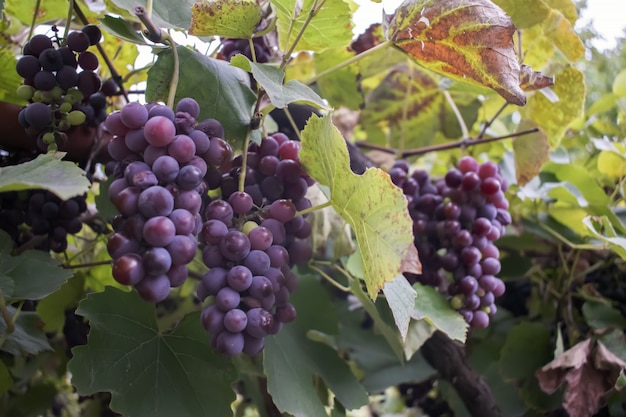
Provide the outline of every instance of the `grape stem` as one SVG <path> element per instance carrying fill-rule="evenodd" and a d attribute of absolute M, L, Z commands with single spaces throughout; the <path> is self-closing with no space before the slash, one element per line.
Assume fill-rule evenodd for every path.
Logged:
<path fill-rule="evenodd" d="M 300 211 L 296 211 L 295 217 L 297 217 L 303 215 L 329 207 L 333 204 L 330 200 L 326 202 Z"/>
<path fill-rule="evenodd" d="M 351 292 L 351 288 L 343 285 L 338 282 L 331 277 L 321 269 L 313 264 L 313 262 L 314 261 L 310 262 L 308 266 L 312 269 L 318 273 L 332 285 L 340 290 L 344 292 Z"/>
<path fill-rule="evenodd" d="M 1 290 L 0 292 L 0 310 L 7 327 L 3 334 L 0 337 L 0 348 L 5 343 L 8 338 L 15 330 L 15 324 L 18 317 L 24 304 L 24 300 L 20 301 L 20 302 L 13 316 L 10 315 L 4 300 L 3 294 Z"/>
<path fill-rule="evenodd" d="M 357 141 L 356 145 L 360 148 L 375 150 L 395 155 L 399 155 L 400 160 L 401 159 L 413 156 L 420 156 L 431 152 L 435 152 L 457 148 L 465 148 L 471 146 L 493 142 L 521 136 L 534 133 L 539 131 L 539 128 L 534 128 L 528 130 L 512 133 L 506 135 L 483 139 L 465 138 L 454 142 L 435 145 L 422 147 L 410 150 L 407 150 L 400 153 L 395 149 L 367 143 L 362 141 Z"/>
<path fill-rule="evenodd" d="M 172 76 L 170 82 L 167 102 L 167 106 L 174 109 L 176 91 L 179 79 L 179 58 L 176 44 L 170 34 L 159 29 L 152 21 L 150 17 L 151 8 L 149 11 L 138 5 L 134 10 L 136 16 L 146 28 L 146 37 L 153 42 L 159 42 L 168 45 L 172 50 L 174 62 L 174 66 Z M 151 7 L 151 2 L 148 3 Z"/>
<path fill-rule="evenodd" d="M 73 13 L 74 5 L 75 1 L 73 0 L 69 0 L 68 11 L 68 13 L 64 30 L 64 35 L 63 46 L 67 46 L 67 39 L 70 29 Z"/>
<path fill-rule="evenodd" d="M 127 103 L 130 101 L 127 93 L 121 81 L 122 78 L 114 66 L 111 60 L 108 56 L 101 43 L 97 43 L 96 47 L 98 51 L 104 60 L 110 72 L 112 77 L 117 83 L 119 88 L 123 95 L 125 100 Z M 80 8 L 78 2 L 74 1 L 73 4 L 74 12 L 81 22 L 85 25 L 89 24 L 88 20 Z"/>
<path fill-rule="evenodd" d="M 94 266 L 111 265 L 112 261 L 108 260 L 106 261 L 99 261 L 87 263 L 68 265 L 70 264 L 64 264 L 63 263 L 62 268 L 67 269 L 76 269 L 94 267 Z"/>
<path fill-rule="evenodd" d="M 248 128 L 244 141 L 243 148 L 242 157 L 242 161 L 241 170 L 239 178 L 238 189 L 239 192 L 244 192 L 247 169 L 248 152 L 247 151 L 249 144 L 252 129 Z"/>
<path fill-rule="evenodd" d="M 36 20 L 40 10 L 41 4 L 41 0 L 37 0 L 36 3 L 29 31 L 28 38 L 29 39 L 33 38 L 34 33 L 34 29 L 36 24 Z"/>
<path fill-rule="evenodd" d="M 315 0 L 307 16 L 293 42 L 286 53 L 283 56 L 282 63 L 281 61 L 280 69 L 283 70 L 286 66 L 289 61 L 291 56 L 311 21 L 323 6 L 327 0 Z M 289 39 L 289 35 L 291 34 L 291 30 L 296 17 L 291 20 L 287 39 Z"/>
<path fill-rule="evenodd" d="M 467 138 L 470 136 L 468 128 L 460 112 L 449 91 L 445 90 L 444 95 L 448 103 L 451 107 L 456 117 L 462 132 L 462 137 Z"/>
<path fill-rule="evenodd" d="M 343 68 L 361 60 L 379 51 L 387 48 L 393 46 L 392 41 L 387 41 L 373 47 L 342 62 L 317 74 L 308 80 L 303 83 L 309 85 L 314 83 L 321 78 L 327 75 Z"/>

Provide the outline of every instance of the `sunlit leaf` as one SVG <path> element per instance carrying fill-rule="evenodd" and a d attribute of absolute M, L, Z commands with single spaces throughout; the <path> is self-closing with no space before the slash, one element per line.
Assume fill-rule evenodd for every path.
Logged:
<path fill-rule="evenodd" d="M 398 9 L 389 27 L 388 38 L 397 46 L 414 58 L 421 65 L 455 80 L 488 86 L 496 91 L 510 103 L 521 105 L 526 104 L 526 96 L 519 86 L 520 65 L 517 59 L 512 36 L 515 31 L 515 26 L 509 17 L 499 7 L 488 0 L 473 0 L 461 2 L 454 0 L 406 0 Z"/>
<path fill-rule="evenodd" d="M 417 293 L 414 310 L 411 316 L 418 321 L 423 319 L 452 339 L 465 342 L 467 336 L 468 324 L 460 314 L 451 307 L 449 302 L 434 288 L 417 283 L 412 286 Z"/>
<path fill-rule="evenodd" d="M 569 125 L 584 114 L 584 107 L 586 91 L 583 74 L 576 68 L 569 66 L 555 75 L 555 84 L 552 88 L 559 100 L 556 102 L 552 102 L 542 94 L 536 93 L 530 98 L 526 108 L 522 110 L 523 114 L 528 118 L 536 122 L 547 133 L 551 148 L 558 146 Z"/>
<path fill-rule="evenodd" d="M 536 176 L 540 171 L 545 162 L 549 161 L 550 149 L 547 135 L 541 130 L 536 132 L 517 137 L 513 141 L 514 156 L 517 181 L 520 185 L 524 185 Z M 518 131 L 525 131 L 537 127 L 532 121 L 524 120 L 518 125 Z"/>
<path fill-rule="evenodd" d="M 72 376 L 72 383 L 83 396 L 102 391 L 112 392 L 111 409 L 130 417 L 136 416 L 159 417 L 193 417 L 201 415 L 209 415 L 219 417 L 232 417 L 230 403 L 236 398 L 229 385 L 237 379 L 233 365 L 210 346 L 209 337 L 202 327 L 198 314 L 192 314 L 185 317 L 172 332 L 165 333 L 158 329 L 154 304 L 142 300 L 136 292 L 125 293 L 109 286 L 104 292 L 91 294 L 81 302 L 76 313 L 89 319 L 91 328 L 88 338 L 88 344 L 73 349 L 73 357 L 67 367 Z"/>
<path fill-rule="evenodd" d="M 40 2 L 37 10 L 36 7 L 37 2 L 30 1 L 10 0 L 6 0 L 5 11 L 8 15 L 16 18 L 21 22 L 27 25 L 31 25 L 34 16 L 36 13 L 36 23 L 49 22 L 58 19 L 65 19 L 67 16 L 67 9 L 68 5 L 67 1 L 61 0 L 49 0 Z"/>
<path fill-rule="evenodd" d="M 193 4 L 191 10 L 191 25 L 188 31 L 190 35 L 201 36 L 219 36 L 237 38 L 250 38 L 253 34 L 261 18 L 261 7 L 255 0 L 203 0 Z"/>
<path fill-rule="evenodd" d="M 220 121 L 224 127 L 227 141 L 242 142 L 248 129 L 252 116 L 253 106 L 256 97 L 248 85 L 249 81 L 248 74 L 226 62 L 208 57 L 179 45 L 178 50 L 180 62 L 180 80 L 177 87 L 175 101 L 188 97 L 196 99 L 200 105 L 200 120 L 207 118 L 214 118 Z M 148 82 L 146 92 L 146 101 L 166 101 L 169 91 L 174 64 L 172 52 L 167 50 L 160 53 L 156 63 L 148 72 Z"/>
<path fill-rule="evenodd" d="M 317 80 L 317 86 L 322 96 L 335 108 L 342 106 L 355 110 L 359 109 L 363 102 L 363 98 L 358 81 L 358 66 L 351 65 L 331 73 Z M 354 56 L 354 54 L 345 48 L 334 48 L 314 55 L 316 73 L 320 73 Z"/>
<path fill-rule="evenodd" d="M 388 174 L 379 169 L 370 168 L 362 175 L 356 175 L 350 169 L 348 152 L 343 137 L 333 125 L 329 116 L 322 118 L 313 115 L 302 133 L 302 147 L 300 158 L 311 177 L 321 184 L 329 187 L 331 205 L 351 226 L 356 236 L 365 272 L 365 280 L 370 298 L 375 299 L 383 284 L 404 272 L 421 272 L 421 266 L 413 240 L 411 221 L 407 208 L 406 199 L 399 188 L 392 184 Z"/>
<path fill-rule="evenodd" d="M 548 18 L 544 21 L 543 26 L 544 33 L 563 54 L 572 62 L 576 61 L 583 56 L 585 49 L 581 39 L 576 33 L 572 24 L 559 12 L 555 10 L 552 10 Z"/>
<path fill-rule="evenodd" d="M 285 75 L 284 71 L 272 65 L 254 63 L 244 56 L 240 54 L 231 59 L 231 65 L 252 72 L 253 76 L 266 92 L 272 104 L 278 108 L 284 108 L 289 104 L 297 101 L 307 103 L 323 109 L 329 109 L 327 105 L 322 98 L 309 87 L 302 83 L 296 80 L 292 80 L 283 85 Z"/>
<path fill-rule="evenodd" d="M 315 52 L 320 52 L 328 48 L 348 46 L 352 38 L 352 30 L 351 13 L 348 4 L 342 0 L 326 0 L 321 8 L 307 26 L 297 45 L 296 51 L 305 50 L 311 50 Z M 272 0 L 271 3 L 277 15 L 277 25 L 280 50 L 287 51 L 291 46 L 307 20 L 313 6 L 322 3 L 315 0 L 305 0 L 301 2 L 294 0 Z"/>
<path fill-rule="evenodd" d="M 28 189 L 45 189 L 55 194 L 60 198 L 64 200 L 85 193 L 89 189 L 90 183 L 86 176 L 85 172 L 73 163 L 58 159 L 64 155 L 62 152 L 55 154 L 42 154 L 33 160 L 17 165 L 0 168 L 0 192 L 25 190 Z"/>
<path fill-rule="evenodd" d="M 564 15 L 569 22 L 573 25 L 575 24 L 578 18 L 578 12 L 577 7 L 574 0 L 543 0 L 548 6 L 552 8 L 557 10 Z"/>
<path fill-rule="evenodd" d="M 191 20 L 191 8 L 195 0 L 179 0 L 175 1 L 167 0 L 152 0 L 152 9 L 151 18 L 157 27 L 176 28 L 186 29 L 190 26 Z M 110 0 L 117 6 L 134 14 L 135 7 L 140 6 L 147 8 L 148 0 Z"/>
<path fill-rule="evenodd" d="M 491 0 L 496 4 L 502 8 L 511 18 L 517 28 L 522 29 L 530 28 L 531 27 L 542 22 L 550 14 L 550 9 L 543 0 L 526 0 L 522 2 L 517 0 Z"/>
<path fill-rule="evenodd" d="M 12 103 L 20 105 L 26 104 L 24 100 L 17 97 L 16 90 L 22 84 L 23 80 L 15 71 L 15 66 L 17 61 L 10 49 L 1 48 L 0 51 L 0 100 L 4 102 Z"/>
<path fill-rule="evenodd" d="M 612 84 L 612 91 L 616 96 L 621 97 L 626 97 L 626 69 L 619 72 L 615 77 Z"/>
<path fill-rule="evenodd" d="M 599 153 L 597 161 L 597 167 L 599 172 L 614 178 L 618 179 L 626 175 L 626 160 L 623 155 L 612 151 L 603 150 Z"/>

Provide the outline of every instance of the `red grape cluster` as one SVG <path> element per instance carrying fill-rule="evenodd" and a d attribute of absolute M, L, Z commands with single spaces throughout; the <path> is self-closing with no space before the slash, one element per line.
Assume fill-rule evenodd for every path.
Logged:
<path fill-rule="evenodd" d="M 34 248 L 47 251 L 52 250 L 58 253 L 64 252 L 68 247 L 67 234 L 77 234 L 82 228 L 81 214 L 87 210 L 87 206 L 85 196 L 79 196 L 66 200 L 62 200 L 51 192 L 40 190 L 27 190 L 22 192 L 12 192 L 0 193 L 0 228 L 8 233 L 16 245 L 24 245 L 32 239 L 39 239 Z M 23 228 L 24 223 L 29 228 Z"/>
<path fill-rule="evenodd" d="M 181 286 L 188 274 L 187 265 L 195 257 L 197 250 L 197 235 L 202 225 L 200 213 L 203 197 L 207 188 L 204 178 L 209 166 L 214 166 L 231 159 L 233 150 L 221 137 L 209 137 L 204 131 L 223 133 L 221 126 L 212 119 L 196 124 L 200 109 L 195 99 L 185 98 L 177 103 L 176 112 L 164 105 L 153 103 L 148 104 L 130 103 L 107 117 L 104 125 L 114 136 L 108 147 L 109 153 L 119 163 L 114 170 L 117 178 L 109 186 L 109 196 L 119 213 L 113 221 L 114 233 L 109 239 L 108 250 L 114 260 L 113 277 L 122 284 L 133 285 L 145 300 L 160 301 L 166 298 L 171 287 Z"/>
<path fill-rule="evenodd" d="M 96 25 L 88 25 L 77 31 L 70 32 L 65 40 L 66 46 L 56 47 L 52 39 L 42 34 L 36 35 L 25 45 L 22 57 L 17 61 L 16 71 L 24 80 L 24 84 L 18 88 L 18 96 L 30 102 L 19 114 L 19 122 L 29 135 L 37 139 L 39 147 L 43 150 L 52 149 L 61 145 L 68 139 L 65 132 L 73 126 L 85 124 L 89 115 L 89 123 L 96 124 L 104 119 L 106 115 L 105 109 L 106 101 L 96 93 L 100 90 L 101 81 L 96 72 L 99 64 L 97 56 L 86 49 L 100 42 L 102 34 Z"/>
<path fill-rule="evenodd" d="M 393 182 L 402 189 L 408 200 L 409 211 L 414 222 L 413 231 L 423 270 L 422 275 L 412 276 L 416 280 L 426 285 L 438 287 L 449 295 L 452 306 L 459 311 L 472 327 L 481 328 L 488 326 L 490 317 L 496 312 L 495 299 L 504 293 L 505 285 L 496 275 L 500 272 L 499 249 L 493 244 L 504 232 L 504 227 L 511 223 L 511 217 L 507 210 L 509 205 L 504 193 L 507 187 L 505 180 L 500 176 L 498 166 L 492 162 L 478 163 L 474 158 L 466 156 L 460 159 L 457 167 L 450 170 L 442 180 L 431 182 L 427 171 L 417 170 L 409 175 L 409 165 L 404 161 L 397 161 L 389 173 Z"/>
<path fill-rule="evenodd" d="M 212 336 L 212 344 L 225 355 L 231 356 L 243 353 L 253 356 L 262 350 L 265 336 L 277 333 L 284 323 L 293 321 L 297 313 L 288 299 L 297 286 L 297 277 L 291 270 L 292 265 L 308 262 L 313 252 L 307 240 L 312 227 L 298 211 L 311 207 L 311 203 L 305 196 L 312 179 L 302 170 L 298 155 L 301 143 L 289 140 L 284 134 L 277 133 L 262 140 L 261 145 L 251 144 L 247 150 L 244 191 L 237 191 L 243 168 L 243 155 L 239 155 L 221 168 L 222 175 L 214 186 L 219 186 L 222 195 L 208 204 L 205 211 L 206 221 L 202 228 L 201 237 L 204 244 L 203 261 L 210 268 L 198 288 L 198 297 L 202 300 L 209 296 L 215 296 L 215 302 L 202 311 L 203 326 Z"/>

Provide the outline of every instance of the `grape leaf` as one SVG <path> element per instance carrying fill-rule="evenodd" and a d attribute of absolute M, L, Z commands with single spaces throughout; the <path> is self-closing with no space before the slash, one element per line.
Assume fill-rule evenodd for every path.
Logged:
<path fill-rule="evenodd" d="M 463 318 L 457 311 L 453 310 L 451 306 L 435 288 L 416 283 L 412 286 L 417 293 L 415 303 L 415 307 L 411 315 L 416 320 L 425 320 L 452 339 L 464 342 L 467 335 L 468 325 Z"/>
<path fill-rule="evenodd" d="M 543 31 L 547 38 L 572 62 L 576 61 L 584 55 L 585 49 L 583 42 L 575 32 L 573 24 L 568 21 L 562 13 L 553 9 L 543 24 Z"/>
<path fill-rule="evenodd" d="M 488 0 L 470 0 L 461 2 L 457 0 L 405 0 L 396 11 L 395 15 L 388 29 L 388 37 L 394 44 L 416 60 L 420 65 L 458 81 L 487 86 L 493 89 L 510 103 L 522 106 L 526 103 L 526 96 L 520 88 L 520 65 L 517 59 L 512 36 L 516 29 L 512 21 L 501 8 Z"/>
<path fill-rule="evenodd" d="M 10 237 L 4 231 L 0 231 L 0 287 L 5 300 L 38 300 L 55 291 L 65 283 L 74 273 L 70 270 L 61 268 L 58 263 L 45 252 L 32 250 L 26 251 L 17 256 L 11 256 L 12 244 Z"/>
<path fill-rule="evenodd" d="M 226 62 L 208 57 L 179 45 L 177 49 L 180 61 L 180 79 L 176 92 L 175 102 L 185 97 L 191 97 L 197 100 L 200 105 L 200 113 L 199 120 L 210 117 L 219 120 L 222 124 L 225 130 L 226 139 L 232 142 L 243 142 L 252 117 L 253 107 L 256 97 L 248 85 L 249 79 L 247 74 Z M 146 95 L 146 101 L 165 101 L 168 95 L 174 63 L 171 50 L 167 50 L 160 53 L 155 64 L 148 72 Z"/>
<path fill-rule="evenodd" d="M 147 45 L 148 43 L 142 34 L 142 33 L 135 30 L 131 22 L 120 17 L 114 17 L 106 14 L 103 18 L 99 19 L 102 24 L 107 30 L 109 32 L 115 36 L 128 42 L 143 45 Z"/>
<path fill-rule="evenodd" d="M 359 81 L 357 65 L 352 65 L 333 71 L 317 80 L 316 84 L 321 94 L 333 107 L 338 108 L 342 106 L 355 110 L 360 109 L 363 103 L 362 89 Z M 313 55 L 315 67 L 315 72 L 318 74 L 335 66 L 355 56 L 353 52 L 348 50 L 344 47 L 331 49 Z"/>
<path fill-rule="evenodd" d="M 167 0 L 152 0 L 152 9 L 151 18 L 157 27 L 176 28 L 185 29 L 190 26 L 191 18 L 191 8 L 196 0 L 179 0 L 175 1 Z M 148 0 L 110 0 L 115 5 L 124 10 L 129 11 L 134 14 L 135 7 L 140 6 L 147 8 L 147 4 Z"/>
<path fill-rule="evenodd" d="M 411 319 L 411 314 L 414 308 L 417 294 L 403 275 L 399 275 L 391 281 L 385 283 L 383 290 L 386 300 L 393 315 L 396 324 L 399 330 L 403 341 L 406 341 L 407 333 L 409 329 L 409 323 Z"/>
<path fill-rule="evenodd" d="M 90 184 L 83 170 L 71 162 L 59 160 L 65 153 L 57 153 L 55 154 L 42 154 L 33 160 L 17 165 L 0 168 L 0 192 L 25 190 L 30 189 L 45 189 L 55 194 L 60 198 L 65 200 L 84 193 L 88 191 Z"/>
<path fill-rule="evenodd" d="M 21 105 L 27 104 L 24 100 L 19 98 L 16 93 L 17 88 L 23 83 L 23 79 L 16 73 L 15 68 L 17 61 L 12 51 L 7 48 L 2 48 L 0 51 L 0 73 L 3 75 L 0 78 L 0 101 Z"/>
<path fill-rule="evenodd" d="M 297 417 L 326 417 L 326 413 L 314 387 L 314 375 L 319 375 L 341 403 L 347 409 L 359 408 L 368 402 L 367 393 L 357 381 L 347 365 L 329 346 L 307 339 L 307 331 L 316 330 L 328 334 L 338 334 L 337 321 L 332 304 L 319 281 L 311 276 L 305 275 L 300 277 L 299 287 L 292 297 L 292 301 L 298 312 L 295 322 L 284 326 L 279 334 L 267 338 L 263 358 L 264 368 L 267 379 L 268 390 L 278 409 Z"/>
<path fill-rule="evenodd" d="M 8 368 L 6 366 L 4 362 L 0 361 L 0 395 L 4 395 L 13 385 L 13 379 Z"/>
<path fill-rule="evenodd" d="M 511 18 L 517 28 L 522 29 L 529 28 L 544 21 L 552 10 L 545 3 L 543 0 L 525 0 L 523 3 L 518 0 L 491 0 L 496 4 L 502 8 Z"/>
<path fill-rule="evenodd" d="M 513 141 L 513 145 L 516 175 L 517 181 L 520 185 L 525 185 L 539 173 L 543 165 L 549 160 L 550 152 L 550 148 L 547 135 L 544 131 L 540 130 L 536 132 L 517 137 Z M 518 127 L 517 131 L 524 131 L 538 127 L 535 123 L 529 120 L 522 120 Z"/>
<path fill-rule="evenodd" d="M 446 137 L 455 138 L 461 135 L 458 121 L 454 112 L 447 100 L 444 91 L 440 86 L 440 77 L 411 65 L 401 64 L 391 69 L 385 77 L 366 97 L 365 106 L 361 114 L 362 122 L 366 130 L 374 124 L 390 131 L 389 137 L 385 138 L 385 145 L 396 147 L 417 147 L 429 144 L 437 131 L 442 132 Z M 474 93 L 452 92 L 450 94 L 467 126 L 471 126 L 477 119 L 481 104 Z"/>
<path fill-rule="evenodd" d="M 554 102 L 549 99 L 541 93 L 536 93 L 530 98 L 526 107 L 522 112 L 525 118 L 535 121 L 547 134 L 551 148 L 555 148 L 559 144 L 567 129 L 573 122 L 584 114 L 584 108 L 586 89 L 583 75 L 579 70 L 572 66 L 568 66 L 555 75 L 555 85 L 551 88 L 558 98 L 558 101 Z"/>
<path fill-rule="evenodd" d="M 363 175 L 355 175 L 350 168 L 347 147 L 340 133 L 332 124 L 330 115 L 323 118 L 313 115 L 302 133 L 302 147 L 300 159 L 313 179 L 329 188 L 329 199 L 334 209 L 348 222 L 354 231 L 362 260 L 365 280 L 369 296 L 374 300 L 384 284 L 403 272 L 421 273 L 421 266 L 413 241 L 412 222 L 408 212 L 406 199 L 401 190 L 392 183 L 388 174 L 377 168 L 368 168 Z"/>
<path fill-rule="evenodd" d="M 345 47 L 349 45 L 352 39 L 352 30 L 351 13 L 348 3 L 342 0 L 329 0 L 322 2 L 311 0 L 298 1 L 294 0 L 272 0 L 271 3 L 277 15 L 277 25 L 280 49 L 286 52 L 292 44 L 308 19 L 312 9 L 316 5 L 323 4 L 308 25 L 298 42 L 296 50 L 310 50 L 316 52 L 320 52 L 328 48 Z"/>
<path fill-rule="evenodd" d="M 256 80 L 266 92 L 272 104 L 278 108 L 284 108 L 289 104 L 297 101 L 307 103 L 322 109 L 329 110 L 329 108 L 323 99 L 309 87 L 296 80 L 292 80 L 283 85 L 285 75 L 284 71 L 272 65 L 254 63 L 244 56 L 239 54 L 231 59 L 231 65 L 252 73 Z"/>
<path fill-rule="evenodd" d="M 236 38 L 249 38 L 254 34 L 255 30 L 261 19 L 261 6 L 252 0 L 202 0 L 204 1 L 193 3 L 191 11 L 191 25 L 188 31 L 190 35 L 201 36 L 218 36 Z"/>
<path fill-rule="evenodd" d="M 583 314 L 588 325 L 597 330 L 603 330 L 615 328 L 623 330 L 626 326 L 626 318 L 621 314 L 619 310 L 608 304 L 602 302 L 589 300 L 583 304 L 582 309 Z"/>
<path fill-rule="evenodd" d="M 219 417 L 232 417 L 230 404 L 236 398 L 229 385 L 238 378 L 233 365 L 210 347 L 209 337 L 202 327 L 198 314 L 187 315 L 172 332 L 161 332 L 157 326 L 155 306 L 141 299 L 135 291 L 127 293 L 108 286 L 104 292 L 91 294 L 78 305 L 77 313 L 89 319 L 91 327 L 87 344 L 73 349 L 73 356 L 67 367 L 72 376 L 72 383 L 82 395 L 88 395 L 101 391 L 107 391 L 112 393 L 111 409 L 130 417 L 191 417 L 209 415 Z"/>
<path fill-rule="evenodd" d="M 34 14 L 34 3 L 32 2 L 17 0 L 7 0 L 6 3 L 5 13 L 10 16 L 18 19 L 18 20 L 26 25 L 33 23 L 37 24 L 43 22 L 50 22 L 59 19 L 67 18 L 67 9 L 68 5 L 66 1 L 62 0 L 48 0 L 40 4 L 36 18 L 36 22 L 32 22 Z"/>
<path fill-rule="evenodd" d="M 43 298 L 37 305 L 36 310 L 44 323 L 43 330 L 47 332 L 56 332 L 61 333 L 65 322 L 65 310 L 71 307 L 75 307 L 79 300 L 84 296 L 85 278 L 82 274 L 78 274 L 68 281 L 56 291 Z"/>
<path fill-rule="evenodd" d="M 506 336 L 506 340 L 501 350 L 499 362 L 502 375 L 505 380 L 519 380 L 529 378 L 534 380 L 533 376 L 535 371 L 551 359 L 552 351 L 550 340 L 550 330 L 540 323 L 523 322 L 512 327 Z"/>
<path fill-rule="evenodd" d="M 4 351 L 16 356 L 22 356 L 28 354 L 35 354 L 47 350 L 53 350 L 49 343 L 45 334 L 41 329 L 41 321 L 37 313 L 20 311 L 19 314 L 14 307 L 8 305 L 7 310 L 11 318 L 18 314 L 15 323 L 15 327 L 13 332 L 9 334 L 7 338 L 0 347 L 0 351 Z M 6 322 L 0 318 L 0 335 L 3 335 L 7 330 Z"/>

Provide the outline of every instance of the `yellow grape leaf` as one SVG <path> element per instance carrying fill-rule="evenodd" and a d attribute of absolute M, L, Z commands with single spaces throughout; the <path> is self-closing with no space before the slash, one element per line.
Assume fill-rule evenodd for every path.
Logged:
<path fill-rule="evenodd" d="M 555 148 L 559 144 L 567 129 L 573 122 L 584 114 L 584 107 L 586 91 L 583 74 L 579 70 L 572 66 L 568 66 L 555 75 L 555 85 L 551 88 L 558 99 L 557 101 L 551 100 L 540 92 L 533 95 L 530 99 L 526 107 L 522 112 L 524 118 L 534 120 L 547 134 L 551 148 Z"/>
<path fill-rule="evenodd" d="M 547 17 L 550 12 L 550 9 L 543 0 L 526 0 L 522 1 L 518 0 L 492 0 L 499 6 L 509 15 L 516 26 L 520 29 L 526 29 L 542 22 Z"/>
<path fill-rule="evenodd" d="M 540 130 L 537 132 L 517 137 L 513 141 L 514 157 L 517 181 L 520 185 L 524 185 L 534 178 L 540 171 L 544 163 L 549 160 L 549 154 L 550 150 L 548 138 L 544 131 Z M 523 120 L 518 127 L 517 131 L 523 131 L 538 127 L 534 122 L 527 120 Z"/>
<path fill-rule="evenodd" d="M 578 18 L 578 12 L 575 4 L 573 0 L 543 0 L 546 4 L 552 8 L 557 10 L 562 13 L 569 22 L 573 25 L 575 24 Z"/>
<path fill-rule="evenodd" d="M 623 177 L 626 173 L 626 161 L 623 156 L 615 152 L 607 150 L 602 150 L 598 156 L 597 163 L 598 171 L 603 174 L 607 175 L 616 179 Z"/>
<path fill-rule="evenodd" d="M 619 97 L 626 97 L 626 68 L 618 73 L 613 82 L 612 86 L 612 90 L 613 94 Z"/>
<path fill-rule="evenodd" d="M 388 37 L 395 45 L 412 57 L 421 65 L 455 80 L 486 86 L 493 89 L 510 103 L 521 106 L 526 103 L 526 96 L 519 86 L 520 82 L 520 65 L 517 58 L 512 35 L 516 29 L 510 18 L 500 7 L 488 0 L 405 0 L 399 8 L 389 26 Z"/>
<path fill-rule="evenodd" d="M 572 24 L 565 17 L 561 12 L 553 9 L 548 17 L 543 24 L 543 29 L 546 36 L 563 54 L 570 61 L 576 61 L 582 57 L 585 51 L 584 45 L 579 37 L 576 33 Z"/>
<path fill-rule="evenodd" d="M 364 271 L 364 278 L 369 296 L 375 300 L 378 293 L 385 283 L 404 272 L 421 273 L 421 265 L 413 242 L 412 221 L 408 212 L 406 199 L 401 190 L 392 183 L 388 174 L 377 168 L 370 168 L 362 175 L 354 174 L 350 169 L 348 152 L 343 137 L 332 123 L 330 115 L 322 118 L 312 115 L 302 133 L 302 147 L 300 158 L 311 177 L 321 184 L 329 188 L 329 200 L 336 211 L 353 229 L 360 252 Z"/>
<path fill-rule="evenodd" d="M 189 29 L 189 34 L 197 36 L 221 36 L 235 38 L 249 38 L 254 34 L 255 30 L 261 19 L 261 7 L 253 0 L 203 0 L 192 5 L 191 14 L 191 25 Z"/>

